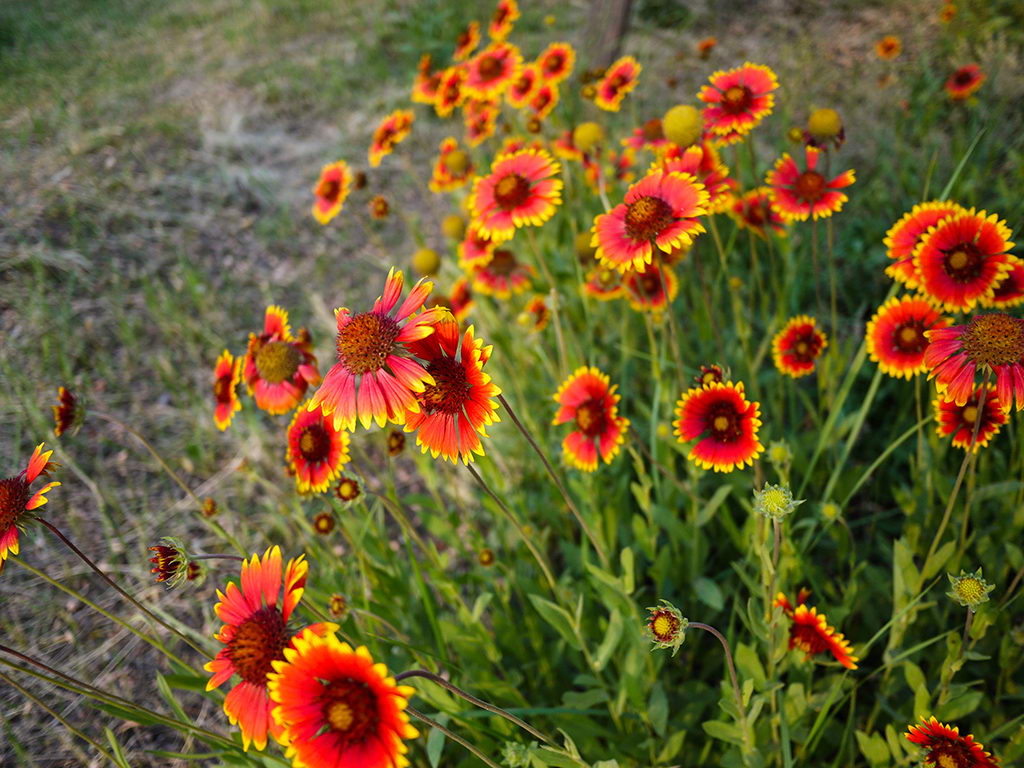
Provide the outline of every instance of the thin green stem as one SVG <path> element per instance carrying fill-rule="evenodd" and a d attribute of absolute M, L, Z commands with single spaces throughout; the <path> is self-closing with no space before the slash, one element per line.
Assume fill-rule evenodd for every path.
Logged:
<path fill-rule="evenodd" d="M 415 718 L 440 731 L 445 734 L 448 738 L 464 747 L 476 757 L 491 768 L 502 768 L 491 760 L 476 747 L 444 726 L 412 707 L 406 707 L 406 712 Z"/>
<path fill-rule="evenodd" d="M 715 636 L 723 647 L 733 691 L 735 697 L 743 740 L 746 753 L 751 751 L 750 739 L 747 726 L 746 711 L 743 701 L 742 693 L 739 685 L 732 654 L 728 641 L 717 629 L 707 624 L 696 622 L 689 622 L 688 627 L 696 628 L 710 633 Z"/>

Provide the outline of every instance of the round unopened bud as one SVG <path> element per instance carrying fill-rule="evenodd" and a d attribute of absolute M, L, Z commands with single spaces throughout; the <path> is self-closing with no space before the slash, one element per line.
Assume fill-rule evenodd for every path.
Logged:
<path fill-rule="evenodd" d="M 441 229 L 444 235 L 453 241 L 461 241 L 465 235 L 466 225 L 465 219 L 456 214 L 450 214 L 443 219 L 441 225 Z"/>
<path fill-rule="evenodd" d="M 691 105 L 678 105 L 668 110 L 662 120 L 662 125 L 665 136 L 668 140 L 681 147 L 687 147 L 699 141 L 703 133 L 704 127 L 703 119 L 699 110 Z"/>
<path fill-rule="evenodd" d="M 600 124 L 591 121 L 582 123 L 576 126 L 573 132 L 573 143 L 576 148 L 585 153 L 591 153 L 600 145 L 605 141 L 605 132 L 603 128 Z"/>
<path fill-rule="evenodd" d="M 465 173 L 469 165 L 469 157 L 466 152 L 456 149 L 444 155 L 443 163 L 446 169 L 454 176 L 460 176 Z"/>
<path fill-rule="evenodd" d="M 843 129 L 843 124 L 838 112 L 830 108 L 815 109 L 810 115 L 807 124 L 807 130 L 813 138 L 820 140 L 831 139 L 837 137 Z"/>
<path fill-rule="evenodd" d="M 428 248 L 421 248 L 414 253 L 412 260 L 412 266 L 415 272 L 423 276 L 431 276 L 436 274 L 440 267 L 440 258 L 435 250 Z"/>

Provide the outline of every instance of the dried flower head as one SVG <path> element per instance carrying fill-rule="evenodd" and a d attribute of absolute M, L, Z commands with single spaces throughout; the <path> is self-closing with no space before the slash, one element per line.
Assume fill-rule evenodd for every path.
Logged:
<path fill-rule="evenodd" d="M 175 588 L 185 581 L 189 574 L 190 559 L 182 542 L 174 537 L 163 537 L 159 545 L 148 548 L 155 554 L 149 559 L 153 566 L 151 573 L 156 574 L 156 581 L 165 583 L 168 588 Z"/>

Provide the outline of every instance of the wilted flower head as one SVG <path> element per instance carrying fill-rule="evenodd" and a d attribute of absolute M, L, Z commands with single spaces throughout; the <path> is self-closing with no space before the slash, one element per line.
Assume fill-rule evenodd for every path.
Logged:
<path fill-rule="evenodd" d="M 156 575 L 157 582 L 164 582 L 170 588 L 177 587 L 188 578 L 190 562 L 187 552 L 182 542 L 174 537 L 165 537 L 161 539 L 161 544 L 149 548 L 155 555 L 149 559 L 154 566 L 150 571 Z"/>
<path fill-rule="evenodd" d="M 989 585 L 982 576 L 982 569 L 978 568 L 973 574 L 967 574 L 962 568 L 958 577 L 947 573 L 952 588 L 946 594 L 961 605 L 973 609 L 982 603 L 989 600 L 988 594 L 995 589 L 995 585 Z"/>
<path fill-rule="evenodd" d="M 54 418 L 54 434 L 58 437 L 66 433 L 73 435 L 77 432 L 84 420 L 84 406 L 80 399 L 71 391 L 61 385 L 58 390 L 58 403 L 52 406 Z"/>
<path fill-rule="evenodd" d="M 663 649 L 672 649 L 674 657 L 685 638 L 685 631 L 689 624 L 688 620 L 668 601 L 660 600 L 661 605 L 657 607 L 651 607 L 647 609 L 650 613 L 647 623 L 647 634 L 654 644 L 654 648 Z"/>
<path fill-rule="evenodd" d="M 754 490 L 754 510 L 763 516 L 780 521 L 793 512 L 799 504 L 803 504 L 805 500 L 795 500 L 790 489 L 787 485 L 775 485 L 768 483 L 760 490 Z"/>

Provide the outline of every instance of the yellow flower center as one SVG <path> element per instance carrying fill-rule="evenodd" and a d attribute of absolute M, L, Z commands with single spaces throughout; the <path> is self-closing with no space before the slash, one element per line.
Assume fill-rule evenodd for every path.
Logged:
<path fill-rule="evenodd" d="M 260 346 L 255 355 L 255 364 L 260 377 L 270 383 L 278 383 L 291 379 L 295 374 L 302 361 L 302 353 L 293 345 L 284 341 L 271 341 Z"/>
<path fill-rule="evenodd" d="M 529 198 L 531 188 L 529 180 L 517 173 L 511 173 L 500 179 L 494 188 L 494 198 L 499 207 L 505 210 L 511 210 L 520 206 Z"/>
<path fill-rule="evenodd" d="M 783 513 L 788 507 L 788 502 L 784 493 L 780 490 L 776 488 L 770 488 L 763 492 L 761 499 L 766 512 L 772 516 L 777 516 Z"/>
<path fill-rule="evenodd" d="M 721 103 L 724 110 L 729 113 L 734 114 L 744 111 L 750 106 L 752 99 L 752 92 L 745 86 L 736 85 L 729 88 L 724 92 Z"/>
<path fill-rule="evenodd" d="M 977 418 L 978 414 L 978 408 L 972 405 L 964 408 L 962 415 L 964 421 L 969 424 L 973 424 Z"/>
<path fill-rule="evenodd" d="M 654 621 L 654 626 L 653 626 L 655 634 L 659 636 L 664 636 L 671 632 L 672 624 L 668 618 L 664 616 L 658 616 Z"/>
<path fill-rule="evenodd" d="M 959 597 L 964 601 L 971 604 L 979 602 L 985 595 L 984 585 L 977 579 L 972 577 L 968 577 L 960 580 L 956 585 L 955 590 Z"/>
<path fill-rule="evenodd" d="M 354 720 L 352 709 L 345 701 L 334 701 L 329 704 L 326 711 L 327 718 L 330 725 L 334 730 L 344 732 L 350 728 Z"/>
<path fill-rule="evenodd" d="M 374 727 L 378 718 L 378 712 L 376 696 L 366 683 L 349 678 L 341 678 L 329 682 L 320 697 L 323 702 L 322 714 L 327 727 L 342 736 L 346 743 L 358 742 L 373 736 Z"/>
<path fill-rule="evenodd" d="M 342 365 L 353 375 L 358 375 L 376 371 L 382 368 L 395 347 L 395 340 L 400 330 L 398 324 L 389 316 L 370 312 L 354 316 L 338 333 L 336 343 L 338 358 Z"/>
<path fill-rule="evenodd" d="M 713 423 L 714 428 L 716 431 L 723 432 L 729 428 L 730 421 L 727 417 L 723 416 L 718 416 L 714 418 Z"/>
<path fill-rule="evenodd" d="M 975 364 L 992 366 L 1009 365 L 1021 362 L 1024 357 L 1024 321 L 1004 314 L 992 313 L 975 316 L 968 324 L 961 338 L 962 349 Z"/>
<path fill-rule="evenodd" d="M 469 158 L 465 151 L 455 149 L 445 155 L 443 162 L 445 168 L 454 176 L 460 176 L 467 170 L 469 163 Z"/>
<path fill-rule="evenodd" d="M 625 225 L 627 233 L 634 241 L 650 241 L 660 234 L 674 219 L 672 206 L 660 198 L 649 196 L 644 196 L 629 204 L 625 216 Z"/>

